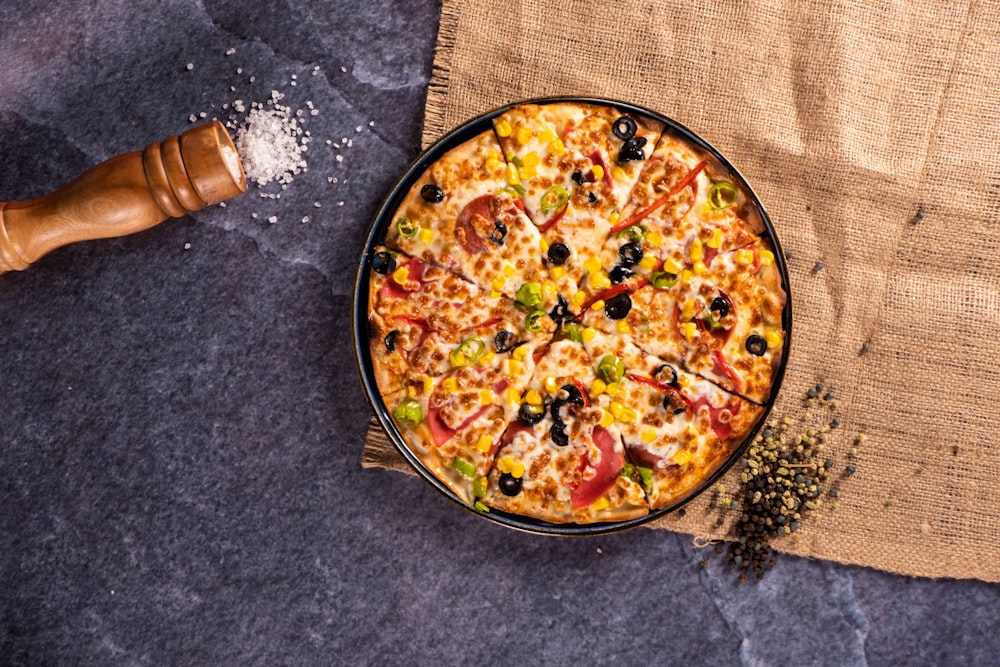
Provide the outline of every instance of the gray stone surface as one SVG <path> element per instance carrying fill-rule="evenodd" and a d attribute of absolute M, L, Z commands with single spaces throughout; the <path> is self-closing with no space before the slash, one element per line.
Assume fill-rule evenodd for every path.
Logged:
<path fill-rule="evenodd" d="M 979 582 L 913 580 L 859 568 L 785 557 L 762 582 L 739 585 L 718 558 L 694 549 L 688 537 L 645 530 L 585 539 L 540 538 L 497 527 L 459 509 L 414 477 L 360 467 L 367 412 L 350 346 L 351 288 L 360 241 L 381 198 L 418 152 L 420 123 L 440 7 L 432 0 L 232 2 L 228 0 L 165 0 L 161 2 L 2 0 L 0 9 L 0 200 L 13 201 L 45 194 L 96 163 L 184 130 L 192 113 L 227 118 L 223 103 L 261 101 L 278 89 L 293 108 L 320 110 L 304 120 L 313 137 L 308 170 L 274 201 L 257 192 L 127 238 L 73 245 L 53 252 L 29 270 L 0 278 L 0 664 L 207 665 L 435 664 L 994 665 L 1000 644 L 1000 588 Z"/>

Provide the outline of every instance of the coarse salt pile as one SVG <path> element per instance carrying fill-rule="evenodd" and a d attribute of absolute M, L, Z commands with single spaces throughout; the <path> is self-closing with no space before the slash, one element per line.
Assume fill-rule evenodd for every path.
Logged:
<path fill-rule="evenodd" d="M 252 103 L 250 110 L 237 132 L 235 141 L 247 178 L 262 186 L 272 181 L 284 185 L 290 183 L 296 175 L 307 170 L 307 163 L 303 154 L 307 151 L 310 138 L 304 131 L 289 107 L 278 104 L 283 95 L 277 91 L 273 91 L 266 105 L 256 102 Z"/>

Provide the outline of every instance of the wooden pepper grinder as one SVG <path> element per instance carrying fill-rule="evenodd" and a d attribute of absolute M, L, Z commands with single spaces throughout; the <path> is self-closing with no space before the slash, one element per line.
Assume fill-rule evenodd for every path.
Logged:
<path fill-rule="evenodd" d="M 170 217 L 177 217 L 232 198 L 247 191 L 246 179 L 237 151 L 225 127 L 217 119 L 160 142 L 154 142 L 145 149 L 114 157 L 92 168 L 76 179 L 49 195 L 29 201 L 0 203 L 0 273 L 24 269 L 51 250 L 73 242 L 128 235 L 155 226 Z"/>

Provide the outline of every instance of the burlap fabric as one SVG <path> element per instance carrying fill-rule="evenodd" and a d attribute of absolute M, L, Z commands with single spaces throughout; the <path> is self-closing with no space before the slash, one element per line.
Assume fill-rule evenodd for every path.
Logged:
<path fill-rule="evenodd" d="M 778 550 L 913 575 L 1000 581 L 1000 455 L 996 396 L 1000 350 L 1000 44 L 1000 3 L 918 0 L 902 3 L 773 0 L 752 2 L 653 0 L 633 3 L 445 0 L 425 123 L 426 144 L 468 118 L 514 100 L 554 94 L 602 95 L 651 107 L 693 129 L 731 158 L 761 196 L 789 256 L 794 312 L 793 348 L 783 390 L 773 414 L 800 417 L 804 390 L 819 381 L 836 389 L 843 437 L 833 439 L 832 454 L 843 463 L 855 432 L 868 434 L 855 462 L 858 472 L 843 483 L 837 509 L 830 504 L 795 537 L 778 541 Z M 705 497 L 691 505 L 683 517 L 671 516 L 654 525 L 705 537 L 723 537 Z M 365 464 L 405 469 L 396 451 L 370 438 Z M 730 472 L 726 485 L 736 487 L 739 478 Z"/>

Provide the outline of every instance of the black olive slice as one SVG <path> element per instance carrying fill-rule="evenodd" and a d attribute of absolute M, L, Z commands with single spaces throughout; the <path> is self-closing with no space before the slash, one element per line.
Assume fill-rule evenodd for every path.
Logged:
<path fill-rule="evenodd" d="M 585 181 L 583 174 L 581 170 L 575 170 L 571 175 L 572 181 L 578 185 L 582 186 Z"/>
<path fill-rule="evenodd" d="M 619 255 L 622 265 L 629 267 L 634 266 L 643 258 L 642 246 L 635 242 L 630 242 L 622 245 L 619 249 Z"/>
<path fill-rule="evenodd" d="M 384 343 L 387 350 L 390 353 L 394 352 L 395 348 L 395 344 L 400 332 L 398 330 L 394 329 L 387 334 L 384 339 Z"/>
<path fill-rule="evenodd" d="M 609 273 L 609 278 L 611 283 L 615 285 L 620 284 L 633 275 L 634 275 L 634 269 L 628 266 L 617 264 Z"/>
<path fill-rule="evenodd" d="M 421 197 L 426 201 L 430 203 L 439 203 L 445 199 L 445 192 L 438 186 L 434 184 L 425 184 L 420 191 Z"/>
<path fill-rule="evenodd" d="M 564 321 L 572 319 L 574 315 L 569 309 L 569 304 L 563 295 L 559 294 L 557 297 L 558 301 L 549 314 L 551 318 L 557 325 L 561 325 Z"/>
<path fill-rule="evenodd" d="M 580 406 L 584 406 L 585 402 L 579 388 L 572 384 L 566 384 L 561 387 L 562 391 L 566 392 L 567 396 L 564 403 Z"/>
<path fill-rule="evenodd" d="M 663 406 L 666 411 L 675 415 L 682 413 L 686 410 L 686 406 L 675 396 L 671 394 L 664 395 Z"/>
<path fill-rule="evenodd" d="M 597 203 L 598 199 L 597 195 L 593 191 L 589 192 L 587 196 L 588 198 L 588 202 L 592 204 Z"/>
<path fill-rule="evenodd" d="M 568 260 L 571 252 L 568 246 L 561 242 L 557 242 L 550 245 L 547 254 L 548 260 L 554 265 L 562 265 Z"/>
<path fill-rule="evenodd" d="M 516 344 L 513 333 L 507 330 L 501 330 L 496 335 L 494 339 L 495 347 L 497 352 L 500 353 L 508 352 L 514 348 Z"/>
<path fill-rule="evenodd" d="M 497 220 L 498 221 L 494 221 L 494 229 L 488 238 L 492 242 L 498 245 L 502 245 L 508 232 L 506 225 L 502 222 Z"/>
<path fill-rule="evenodd" d="M 526 424 L 531 425 L 538 423 L 544 416 L 544 410 L 539 410 L 535 407 L 527 403 L 522 403 L 518 412 L 518 416 L 519 420 Z"/>
<path fill-rule="evenodd" d="M 392 273 L 396 267 L 396 262 L 395 258 L 390 252 L 381 251 L 372 256 L 371 265 L 373 270 L 380 274 L 386 275 Z"/>
<path fill-rule="evenodd" d="M 761 356 L 767 351 L 767 343 L 764 338 L 756 334 L 752 334 L 746 339 L 745 346 L 746 350 L 751 354 L 755 356 Z"/>
<path fill-rule="evenodd" d="M 630 312 L 632 305 L 631 299 L 627 291 L 612 297 L 606 300 L 605 305 L 605 310 L 607 317 L 613 320 L 620 320 L 625 318 Z"/>
<path fill-rule="evenodd" d="M 498 480 L 498 486 L 501 492 L 507 496 L 515 496 L 520 493 L 522 486 L 522 482 L 521 478 L 517 478 L 509 473 L 502 473 Z"/>
<path fill-rule="evenodd" d="M 730 311 L 730 304 L 727 299 L 721 296 L 717 296 L 712 301 L 709 308 L 712 312 L 716 314 L 718 319 L 726 317 Z"/>
<path fill-rule="evenodd" d="M 622 116 L 615 121 L 612 127 L 612 130 L 615 136 L 624 141 L 631 139 L 635 135 L 637 128 L 636 122 L 630 116 Z"/>
<path fill-rule="evenodd" d="M 669 386 L 676 387 L 678 386 L 678 375 L 676 370 L 668 364 L 663 364 L 655 369 L 653 376 L 655 380 Z"/>
<path fill-rule="evenodd" d="M 647 142 L 646 137 L 635 137 L 635 136 L 625 141 L 619 153 L 618 162 L 636 161 L 640 161 L 645 159 L 643 148 Z"/>
<path fill-rule="evenodd" d="M 565 430 L 565 424 L 558 422 L 551 427 L 550 433 L 553 443 L 560 447 L 566 447 L 569 443 L 568 435 Z"/>

